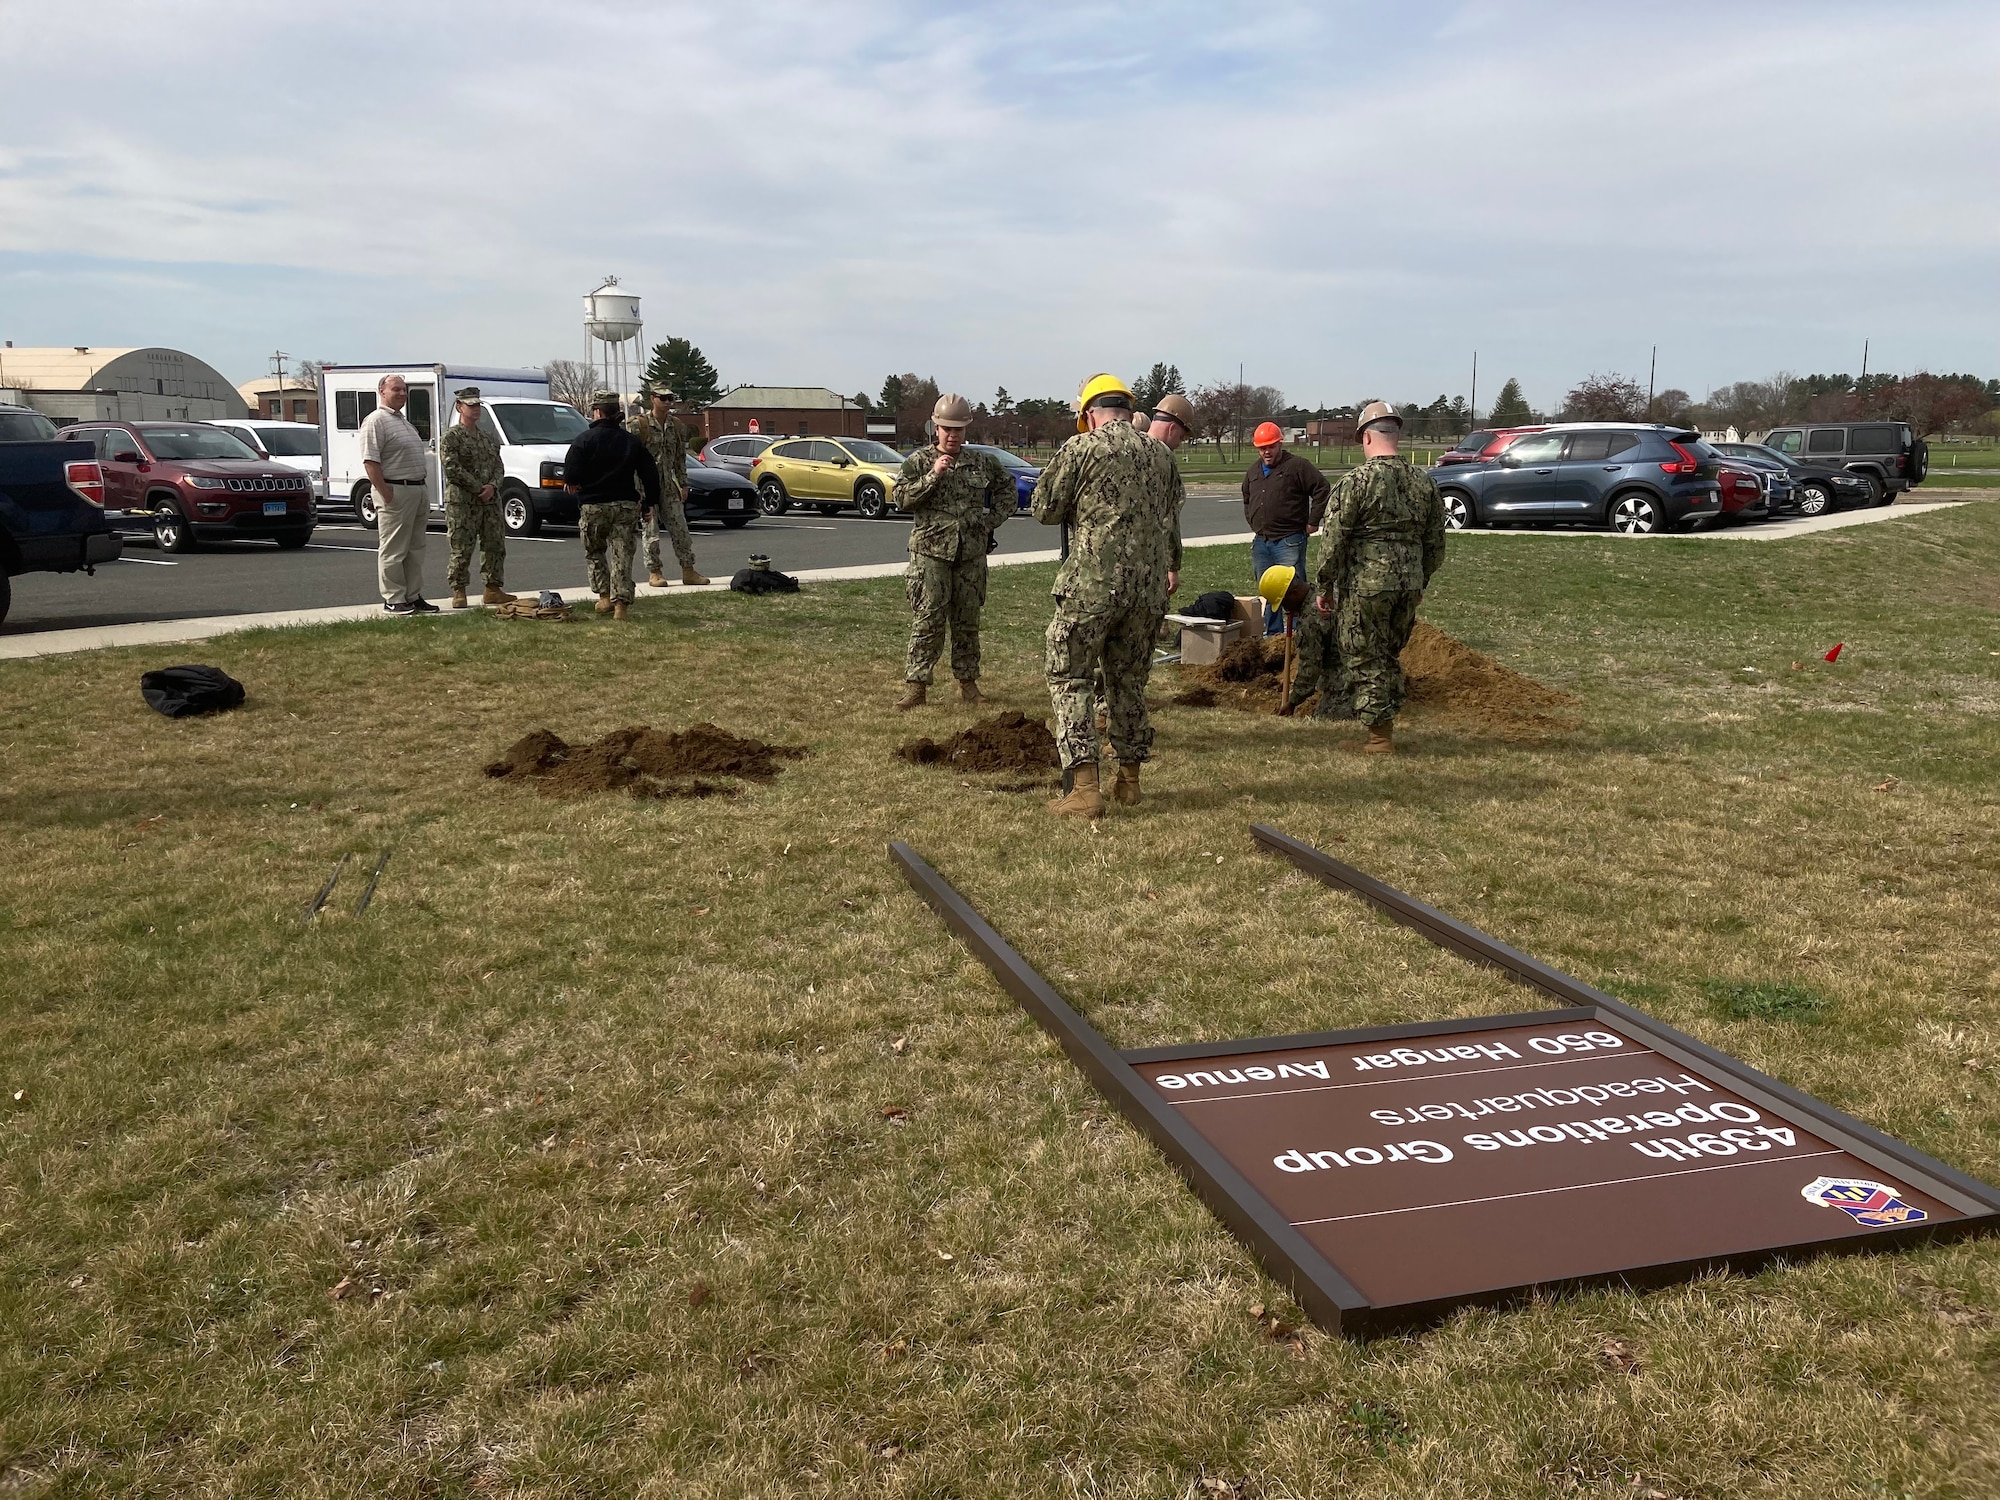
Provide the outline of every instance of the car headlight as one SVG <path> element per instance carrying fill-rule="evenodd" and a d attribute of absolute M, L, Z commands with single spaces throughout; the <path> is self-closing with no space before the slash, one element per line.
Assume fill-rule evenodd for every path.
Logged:
<path fill-rule="evenodd" d="M 206 490 L 226 489 L 228 483 L 227 479 L 219 478 L 191 476 L 186 481 L 191 487 Z"/>

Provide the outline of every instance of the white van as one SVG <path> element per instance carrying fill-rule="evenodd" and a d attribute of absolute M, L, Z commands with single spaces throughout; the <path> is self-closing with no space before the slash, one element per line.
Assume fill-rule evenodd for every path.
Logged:
<path fill-rule="evenodd" d="M 563 495 L 559 470 L 570 443 L 589 426 L 573 406 L 550 399 L 546 375 L 540 370 L 436 364 L 327 365 L 320 373 L 320 408 L 328 499 L 333 505 L 350 504 L 365 526 L 376 526 L 376 512 L 360 454 L 359 427 L 376 405 L 376 385 L 386 374 L 402 375 L 411 393 L 404 413 L 425 443 L 430 457 L 433 522 L 443 523 L 443 487 L 436 454 L 442 425 L 453 421 L 453 392 L 468 385 L 480 388 L 483 402 L 482 427 L 500 442 L 506 476 L 500 489 L 503 513 L 509 532 L 532 535 L 544 520 L 573 514 L 573 501 Z"/>
<path fill-rule="evenodd" d="M 322 433 L 312 424 L 266 419 L 212 418 L 206 424 L 220 427 L 236 436 L 264 456 L 306 475 L 318 502 L 324 504 L 327 495 L 322 456 Z"/>

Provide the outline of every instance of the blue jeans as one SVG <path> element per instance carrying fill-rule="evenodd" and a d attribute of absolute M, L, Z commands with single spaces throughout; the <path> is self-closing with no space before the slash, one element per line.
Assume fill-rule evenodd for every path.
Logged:
<path fill-rule="evenodd" d="M 1252 538 L 1253 593 L 1257 583 L 1270 567 L 1290 566 L 1302 573 L 1305 567 L 1308 538 L 1308 533 L 1299 533 L 1277 539 Z M 1281 634 L 1283 629 L 1283 610 L 1266 608 L 1265 635 L 1272 636 Z"/>

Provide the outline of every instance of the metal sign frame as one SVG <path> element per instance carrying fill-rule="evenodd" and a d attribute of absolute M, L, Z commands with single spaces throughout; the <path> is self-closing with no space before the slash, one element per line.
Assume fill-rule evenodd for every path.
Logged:
<path fill-rule="evenodd" d="M 889 851 L 914 890 L 975 953 L 1012 997 L 1050 1033 L 1085 1076 L 1170 1159 L 1207 1206 L 1325 1331 L 1361 1339 L 1434 1322 L 1460 1305 L 1504 1305 L 1530 1294 L 1606 1285 L 1636 1288 L 1666 1284 L 1722 1267 L 1745 1273 L 1788 1258 L 1827 1253 L 1854 1253 L 1988 1232 L 2000 1226 L 2000 1192 L 1427 905 L 1265 825 L 1254 825 L 1253 839 L 1328 884 L 1357 894 L 1438 944 L 1567 1003 L 1560 1008 L 1514 1014 L 1125 1050 L 1114 1048 L 932 867 L 900 840 Z M 1511 1027 L 1587 1023 L 1609 1028 L 1734 1092 L 1940 1201 L 1964 1216 L 1688 1261 L 1671 1262 L 1393 1305 L 1376 1305 L 1154 1087 L 1134 1065 L 1311 1047 L 1395 1041 Z"/>

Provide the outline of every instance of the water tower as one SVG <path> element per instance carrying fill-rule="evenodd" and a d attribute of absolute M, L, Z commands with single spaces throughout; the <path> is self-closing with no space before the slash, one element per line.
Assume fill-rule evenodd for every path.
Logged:
<path fill-rule="evenodd" d="M 639 298 L 620 289 L 617 276 L 607 276 L 599 287 L 585 296 L 586 361 L 596 381 L 628 399 L 634 394 L 644 367 L 643 327 Z"/>

